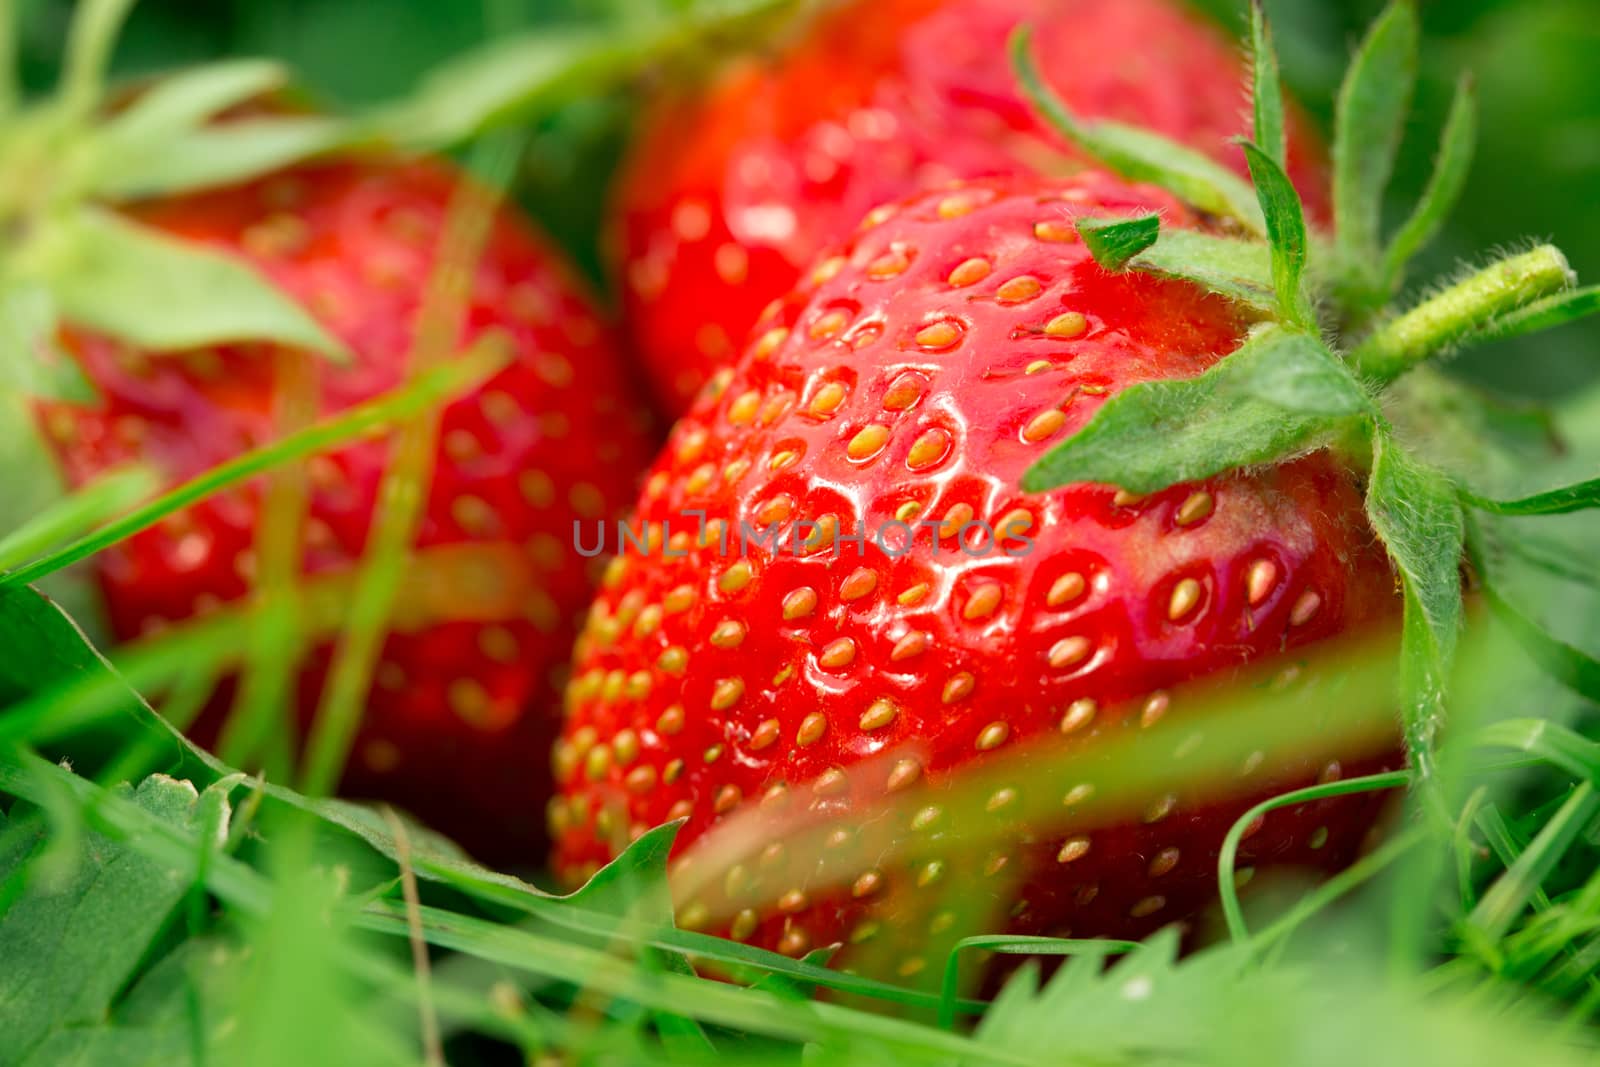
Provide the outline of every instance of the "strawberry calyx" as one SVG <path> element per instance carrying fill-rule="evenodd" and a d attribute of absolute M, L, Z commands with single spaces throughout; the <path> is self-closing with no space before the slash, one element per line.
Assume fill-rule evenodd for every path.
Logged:
<path fill-rule="evenodd" d="M 1367 514 L 1400 577 L 1405 606 L 1400 669 L 1408 747 L 1418 778 L 1427 781 L 1464 608 L 1459 568 L 1464 555 L 1484 575 L 1484 516 L 1547 514 L 1600 506 L 1600 484 L 1591 481 L 1511 502 L 1495 502 L 1421 458 L 1399 439 L 1394 424 L 1412 398 L 1388 387 L 1413 369 L 1468 345 L 1549 328 L 1600 309 L 1600 290 L 1580 288 L 1561 250 L 1546 244 L 1501 259 L 1396 314 L 1385 306 L 1402 283 L 1405 265 L 1438 231 L 1463 186 L 1476 128 L 1471 81 L 1463 79 L 1444 130 L 1434 176 L 1411 216 L 1385 245 L 1378 219 L 1416 75 L 1417 15 L 1407 0 L 1395 0 L 1370 30 L 1340 90 L 1334 151 L 1334 234 L 1311 231 L 1299 196 L 1283 169 L 1283 103 L 1269 29 L 1259 1 L 1251 5 L 1253 138 L 1241 141 L 1253 181 L 1249 184 L 1198 154 L 1149 131 L 1078 118 L 1046 87 L 1031 56 L 1027 26 L 1012 37 L 1012 61 L 1026 96 L 1063 136 L 1122 176 L 1157 185 L 1234 225 L 1237 237 L 1163 229 L 1159 215 L 1078 219 L 1077 231 L 1100 266 L 1186 279 L 1238 304 L 1258 321 L 1244 345 L 1197 377 L 1140 383 L 1111 398 L 1086 425 L 1027 470 L 1022 488 L 1035 492 L 1078 482 L 1109 484 L 1138 495 L 1327 447 L 1367 475 Z M 1519 613 L 1512 628 L 1540 663 L 1564 663 L 1557 676 L 1592 696 L 1597 670 L 1574 671 L 1568 649 Z M 1516 610 L 1498 593 L 1488 600 L 1502 615 Z"/>

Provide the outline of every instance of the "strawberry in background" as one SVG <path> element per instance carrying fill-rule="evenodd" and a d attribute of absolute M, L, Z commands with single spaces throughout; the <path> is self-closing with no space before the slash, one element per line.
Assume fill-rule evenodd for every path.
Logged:
<path fill-rule="evenodd" d="M 1021 173 L 1065 174 L 1076 156 L 1024 103 L 1005 57 L 1007 36 L 1021 23 L 1032 23 L 1046 80 L 1075 113 L 1146 127 L 1245 171 L 1243 154 L 1229 139 L 1248 130 L 1245 55 L 1219 30 L 1177 0 L 855 0 L 835 5 L 769 53 L 741 56 L 714 73 L 708 85 L 681 88 L 649 111 L 617 192 L 615 215 L 622 288 L 632 341 L 668 414 L 680 414 L 714 370 L 733 363 L 759 313 L 794 285 L 803 267 L 878 205 L 954 179 Z M 1327 215 L 1322 146 L 1303 120 L 1291 115 L 1289 170 L 1315 219 Z"/>
<path fill-rule="evenodd" d="M 650 448 L 648 420 L 623 377 L 612 334 L 557 253 L 511 207 L 494 210 L 481 254 L 468 273 L 457 354 L 480 341 L 504 347 L 507 368 L 443 411 L 415 548 L 341 790 L 398 803 L 484 855 L 525 862 L 538 855 L 545 759 L 573 624 L 591 591 L 589 570 L 572 548 L 573 521 L 614 516 L 627 504 Z M 349 351 L 348 366 L 273 343 L 236 343 L 158 352 L 67 322 L 63 339 L 99 396 L 90 403 L 42 403 L 41 427 L 75 486 L 134 461 L 149 463 L 174 485 L 293 429 L 286 413 L 300 403 L 302 422 L 336 412 L 404 384 L 425 298 L 442 254 L 451 202 L 468 178 L 444 162 L 371 157 L 305 165 L 220 189 L 138 202 L 125 215 L 147 231 L 247 264 L 306 311 Z M 96 557 L 112 630 L 126 641 L 243 601 L 261 578 L 262 483 L 201 502 Z M 319 700 L 351 581 L 368 543 L 392 440 L 383 435 L 313 459 L 306 467 L 304 523 L 299 532 L 305 581 L 333 583 L 331 620 L 309 642 L 297 690 L 302 734 Z M 198 740 L 228 744 L 229 684 L 196 729 Z"/>

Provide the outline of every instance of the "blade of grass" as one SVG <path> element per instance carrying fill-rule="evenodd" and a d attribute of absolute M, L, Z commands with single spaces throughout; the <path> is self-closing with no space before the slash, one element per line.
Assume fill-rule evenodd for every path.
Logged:
<path fill-rule="evenodd" d="M 1502 939 L 1530 903 L 1546 877 L 1576 839 L 1600 813 L 1600 794 L 1591 781 L 1583 781 L 1573 791 L 1557 813 L 1540 831 L 1507 871 L 1486 892 L 1467 920 L 1468 925 L 1492 943 Z"/>
<path fill-rule="evenodd" d="M 1235 868 L 1239 846 L 1252 822 L 1274 810 L 1329 797 L 1347 795 L 1383 789 L 1406 787 L 1411 783 L 1412 775 L 1407 771 L 1393 771 L 1357 778 L 1325 783 L 1292 791 L 1263 801 L 1253 806 L 1237 819 L 1229 831 L 1218 854 L 1217 874 L 1223 912 L 1231 938 L 1236 942 L 1249 941 L 1250 935 L 1239 901 L 1235 879 Z"/>
<path fill-rule="evenodd" d="M 83 536 L 155 492 L 160 486 L 154 471 L 146 467 L 133 467 L 110 473 L 78 491 L 60 500 L 22 526 L 0 540 L 0 571 L 6 571 L 60 544 Z"/>
<path fill-rule="evenodd" d="M 234 704 L 219 741 L 218 755 L 232 766 L 260 765 L 276 780 L 288 779 L 293 769 L 280 758 L 254 763 L 268 732 L 291 742 L 280 747 L 292 751 L 297 724 L 291 708 L 294 672 L 304 652 L 304 628 L 296 610 L 294 586 L 302 566 L 302 546 L 308 501 L 307 472 L 304 463 L 285 463 L 268 474 L 255 541 L 255 554 L 260 563 L 253 590 L 261 609 L 253 615 L 248 651 Z M 314 421 L 320 401 L 318 383 L 312 360 L 297 352 L 285 351 L 276 355 L 278 426 L 284 435 L 300 432 Z"/>
<path fill-rule="evenodd" d="M 375 509 L 375 517 L 352 599 L 344 638 L 338 644 L 310 734 L 300 780 L 303 792 L 316 797 L 331 792 L 343 770 L 387 630 L 406 555 L 420 526 L 437 450 L 438 407 L 415 414 L 395 439 Z M 496 140 L 485 148 L 490 181 L 482 186 L 467 180 L 459 185 L 445 221 L 437 263 L 416 317 L 414 343 L 408 361 L 412 374 L 426 374 L 453 353 L 463 331 L 474 271 L 499 205 L 499 189 L 509 177 L 521 150 L 521 140 Z M 498 335 L 485 334 L 473 346 L 498 350 L 504 347 Z"/>

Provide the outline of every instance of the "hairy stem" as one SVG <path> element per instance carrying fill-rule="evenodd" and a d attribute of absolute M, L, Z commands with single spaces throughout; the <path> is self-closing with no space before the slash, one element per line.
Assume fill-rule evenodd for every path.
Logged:
<path fill-rule="evenodd" d="M 1492 325 L 1495 320 L 1538 299 L 1572 286 L 1575 279 L 1564 255 L 1554 246 L 1542 245 L 1530 251 L 1503 259 L 1455 284 L 1380 327 L 1350 355 L 1352 363 L 1361 374 L 1388 382 L 1421 362 L 1444 353 L 1469 336 Z"/>

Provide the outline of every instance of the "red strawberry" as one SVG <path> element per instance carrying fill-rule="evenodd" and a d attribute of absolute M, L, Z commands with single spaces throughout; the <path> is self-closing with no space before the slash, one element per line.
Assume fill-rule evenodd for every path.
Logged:
<path fill-rule="evenodd" d="M 830 812 L 844 823 L 914 778 L 935 794 L 1031 739 L 1078 754 L 1160 717 L 1185 715 L 1179 682 L 1236 678 L 1244 666 L 1388 618 L 1395 608 L 1392 574 L 1364 518 L 1357 479 L 1325 452 L 1132 500 L 1108 487 L 1081 485 L 1031 495 L 1017 488 L 1023 471 L 1121 389 L 1139 381 L 1194 376 L 1238 345 L 1246 326 L 1230 303 L 1184 283 L 1102 271 L 1075 236 L 1074 215 L 1160 210 L 1165 226 L 1196 226 L 1194 215 L 1166 194 L 1087 171 L 1067 180 L 993 179 L 935 190 L 871 214 L 868 225 L 773 311 L 739 364 L 722 372 L 674 432 L 637 508 L 658 543 L 614 560 L 578 645 L 564 736 L 554 756 L 562 794 L 551 806 L 558 870 L 581 878 L 650 826 L 685 815 L 679 853 L 724 820 L 772 797 Z M 1136 936 L 1191 913 L 1214 894 L 1216 850 L 1229 825 L 1253 799 L 1184 794 L 1171 805 L 1077 841 L 1035 826 L 1015 826 L 997 854 L 948 856 L 920 870 L 864 859 L 853 886 L 831 890 L 808 882 L 808 854 L 756 889 L 731 885 L 682 901 L 681 920 L 789 953 L 899 927 L 911 947 L 928 935 L 905 908 L 906 893 L 940 872 L 964 901 L 986 900 L 983 870 L 1008 863 L 1024 908 L 1010 923 L 1015 931 Z M 1246 844 L 1242 864 L 1337 865 L 1349 860 L 1377 810 L 1371 798 L 1344 798 L 1270 816 Z M 1337 750 L 1246 773 L 1256 795 L 1310 782 L 1360 755 Z M 977 521 L 1031 537 L 1032 551 L 985 550 Z M 930 530 L 878 539 L 890 521 L 941 523 L 937 551 Z M 780 523 L 781 547 L 736 536 Z M 802 519 L 830 532 L 792 549 Z M 920 760 L 884 766 L 881 757 L 920 744 Z M 708 542 L 695 537 L 695 512 L 709 517 Z"/>
<path fill-rule="evenodd" d="M 550 710 L 570 641 L 569 618 L 590 594 L 590 584 L 570 543 L 573 519 L 610 515 L 627 502 L 648 452 L 641 414 L 625 387 L 609 332 L 552 249 L 509 211 L 498 213 L 472 280 L 461 347 L 492 332 L 508 342 L 514 362 L 480 390 L 447 408 L 417 551 L 344 784 L 349 792 L 402 802 L 472 845 L 526 857 L 540 835 L 536 809 L 543 779 L 527 768 L 556 730 Z M 242 256 L 311 311 L 355 353 L 348 369 L 258 344 L 180 353 L 138 351 L 100 336 L 68 330 L 68 342 L 104 399 L 91 407 L 48 406 L 42 419 L 72 481 L 80 484 L 133 458 L 151 462 L 177 482 L 283 434 L 279 413 L 287 378 L 306 372 L 315 380 L 317 411 L 330 414 L 403 383 L 420 303 L 437 259 L 446 211 L 462 179 L 442 163 L 371 160 L 308 167 L 219 192 L 143 204 L 129 214 L 172 235 Z M 245 597 L 257 575 L 259 484 L 197 505 L 99 557 L 100 575 L 115 632 L 128 639 Z M 389 441 L 367 440 L 309 463 L 309 510 L 304 537 L 304 571 L 334 581 L 348 576 L 363 554 Z M 313 710 L 328 656 L 316 650 L 302 675 L 301 705 Z"/>
<path fill-rule="evenodd" d="M 733 361 L 762 308 L 794 286 L 802 267 L 852 228 L 869 208 L 953 178 L 1063 170 L 1066 147 L 1024 104 L 1006 59 L 1006 38 L 1019 23 L 1032 23 L 1043 75 L 1063 100 L 1080 114 L 1131 122 L 1205 150 L 1244 174 L 1243 154 L 1228 138 L 1247 131 L 1242 53 L 1215 29 L 1171 0 L 854 0 L 820 19 L 793 45 L 767 61 L 748 59 L 726 70 L 702 96 L 671 98 L 654 110 L 622 179 L 618 201 L 626 307 L 635 342 L 667 411 L 679 415 L 712 371 Z M 1326 215 L 1321 146 L 1298 119 L 1291 127 L 1290 169 L 1316 215 Z"/>

